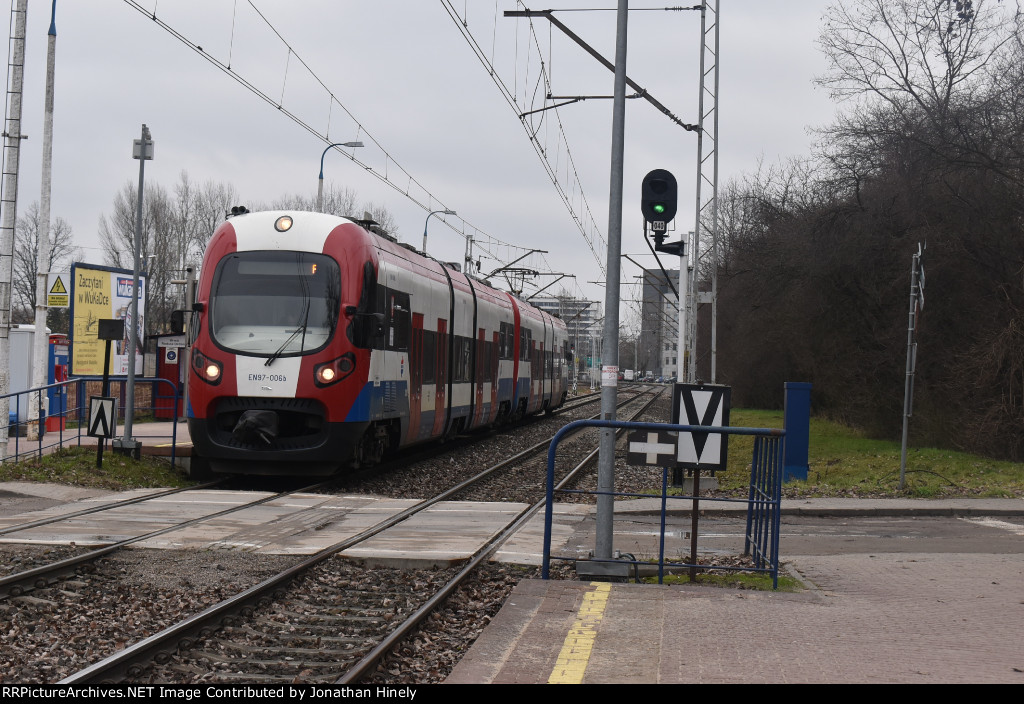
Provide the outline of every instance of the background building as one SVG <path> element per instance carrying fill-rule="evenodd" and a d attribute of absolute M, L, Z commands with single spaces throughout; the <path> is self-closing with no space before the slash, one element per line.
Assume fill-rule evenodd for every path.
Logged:
<path fill-rule="evenodd" d="M 641 315 L 641 326 L 639 348 L 639 358 L 641 362 L 641 368 L 657 376 L 668 377 L 677 375 L 680 353 L 678 349 L 678 299 L 672 288 L 679 289 L 679 270 L 668 270 L 666 274 L 658 270 L 644 270 Z"/>
<path fill-rule="evenodd" d="M 603 332 L 603 320 L 602 307 L 600 303 L 565 295 L 556 295 L 552 296 L 535 296 L 528 301 L 548 313 L 557 315 L 566 323 L 570 344 L 574 347 L 581 371 L 586 369 L 592 364 L 597 366 L 600 362 L 600 349 Z"/>

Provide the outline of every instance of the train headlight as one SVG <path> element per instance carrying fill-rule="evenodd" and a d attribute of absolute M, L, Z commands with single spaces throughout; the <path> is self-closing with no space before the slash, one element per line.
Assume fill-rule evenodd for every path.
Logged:
<path fill-rule="evenodd" d="M 217 385 L 221 381 L 223 365 L 219 362 L 208 357 L 197 350 L 192 351 L 191 365 L 194 372 L 203 380 L 212 385 Z"/>
<path fill-rule="evenodd" d="M 314 375 L 315 384 L 319 387 L 326 387 L 338 382 L 348 376 L 356 367 L 354 355 L 350 352 L 338 358 L 326 363 L 315 366 Z"/>
<path fill-rule="evenodd" d="M 292 227 L 293 223 L 293 219 L 289 216 L 280 216 L 275 222 L 275 229 L 280 232 L 286 232 Z"/>

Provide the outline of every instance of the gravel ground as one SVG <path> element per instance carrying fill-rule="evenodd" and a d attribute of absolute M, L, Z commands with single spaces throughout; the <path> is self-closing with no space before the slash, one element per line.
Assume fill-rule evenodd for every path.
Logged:
<path fill-rule="evenodd" d="M 293 563 L 296 558 L 227 552 L 128 550 L 98 560 L 91 569 L 47 588 L 0 602 L 0 683 L 53 683 L 72 673 L 260 581 Z M 9 544 L 1 546 L 0 559 L 23 570 L 41 562 L 53 562 L 54 549 Z"/>

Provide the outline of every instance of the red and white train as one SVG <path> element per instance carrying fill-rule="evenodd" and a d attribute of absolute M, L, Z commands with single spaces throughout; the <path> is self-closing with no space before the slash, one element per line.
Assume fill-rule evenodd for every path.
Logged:
<path fill-rule="evenodd" d="M 325 214 L 306 212 L 243 212 L 224 221 L 210 240 L 203 261 L 190 332 L 192 340 L 187 415 L 197 467 L 207 462 L 214 471 L 253 474 L 330 474 L 344 467 L 377 462 L 388 451 L 557 408 L 565 401 L 568 385 L 568 343 L 565 323 L 535 307 L 370 229 L 372 225 Z"/>

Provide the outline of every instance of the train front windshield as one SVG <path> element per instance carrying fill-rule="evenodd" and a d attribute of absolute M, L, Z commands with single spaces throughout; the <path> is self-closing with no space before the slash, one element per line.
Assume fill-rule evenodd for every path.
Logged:
<path fill-rule="evenodd" d="M 211 334 L 215 342 L 224 349 L 249 355 L 273 357 L 298 355 L 316 351 L 327 345 L 334 333 L 339 318 L 340 272 L 337 263 L 326 255 L 304 252 L 255 251 L 230 254 L 219 262 L 214 279 L 210 303 Z"/>

